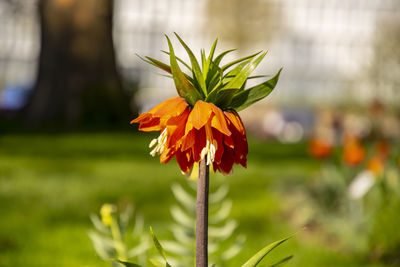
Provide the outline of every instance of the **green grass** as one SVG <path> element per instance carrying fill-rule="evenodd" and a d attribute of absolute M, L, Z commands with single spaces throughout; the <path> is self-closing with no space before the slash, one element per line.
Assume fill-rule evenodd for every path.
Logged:
<path fill-rule="evenodd" d="M 128 134 L 113 134 L 28 135 L 13 135 L 0 136 L 0 266 L 109 266 L 96 256 L 86 232 L 92 227 L 89 217 L 89 213 L 97 213 L 103 203 L 127 201 L 134 203 L 137 211 L 144 215 L 148 226 L 151 224 L 160 238 L 168 234 L 167 228 L 172 220 L 169 214 L 169 207 L 174 201 L 170 188 L 171 182 L 186 179 L 180 172 L 175 162 L 163 165 L 149 155 L 148 144 L 151 139 L 150 135 Z M 230 266 L 238 266 L 258 250 L 268 243 L 286 236 L 298 230 L 291 226 L 282 213 L 281 204 L 285 202 L 285 195 L 281 192 L 287 184 L 303 182 L 314 174 L 318 169 L 318 163 L 308 158 L 305 145 L 284 145 L 272 143 L 259 143 L 251 142 L 247 170 L 236 166 L 234 175 L 226 178 L 231 187 L 230 196 L 234 202 L 232 215 L 240 224 L 239 230 L 247 236 L 246 245 L 242 253 Z M 361 258 L 334 250 L 305 230 L 283 245 L 272 254 L 272 258 L 294 254 L 295 256 L 289 266 L 369 266 Z"/>

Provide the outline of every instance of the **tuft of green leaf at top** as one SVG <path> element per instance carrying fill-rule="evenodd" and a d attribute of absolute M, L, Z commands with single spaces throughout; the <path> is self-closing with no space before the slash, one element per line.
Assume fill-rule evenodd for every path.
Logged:
<path fill-rule="evenodd" d="M 208 57 L 203 66 L 203 76 L 205 80 L 207 86 L 207 78 L 211 63 L 214 56 L 214 55 L 218 40 L 218 37 L 214 42 L 212 46 Z"/>
<path fill-rule="evenodd" d="M 280 74 L 282 70 L 282 67 L 275 76 L 263 83 L 257 85 L 248 89 L 238 92 L 233 98 L 229 108 L 239 111 L 244 109 L 253 104 L 261 100 L 267 96 L 272 92 L 276 85 L 279 79 Z"/>
<path fill-rule="evenodd" d="M 190 65 L 175 55 L 173 47 L 168 36 L 166 36 L 168 43 L 169 51 L 161 51 L 169 55 L 170 61 L 170 65 L 149 57 L 140 58 L 148 63 L 153 65 L 171 74 L 166 76 L 173 79 L 179 96 L 184 97 L 190 106 L 194 106 L 197 101 L 201 100 L 212 103 L 224 110 L 234 110 L 239 111 L 259 101 L 270 94 L 277 84 L 281 70 L 272 78 L 262 83 L 245 90 L 247 80 L 252 79 L 266 77 L 265 75 L 249 76 L 260 63 L 267 53 L 262 51 L 243 57 L 220 66 L 221 62 L 224 57 L 235 49 L 225 51 L 214 57 L 218 39 L 215 40 L 207 57 L 204 49 L 200 50 L 201 60 L 201 66 L 190 48 L 176 32 L 175 34 L 179 41 L 186 51 L 190 59 Z M 179 67 L 178 62 L 182 64 L 189 70 L 190 74 L 184 73 Z"/>
<path fill-rule="evenodd" d="M 207 95 L 207 91 L 204 76 L 203 78 L 203 74 L 200 68 L 200 66 L 196 58 L 191 50 L 186 44 L 180 37 L 177 33 L 174 33 L 182 45 L 185 49 L 190 59 L 192 66 L 192 70 L 195 77 L 200 87 L 200 88 L 204 94 L 205 95 Z"/>
<path fill-rule="evenodd" d="M 176 59 L 173 47 L 170 40 L 168 36 L 166 36 L 168 43 L 170 56 L 170 60 L 171 74 L 172 72 L 174 82 L 178 93 L 181 97 L 185 98 L 189 105 L 193 106 L 197 101 L 202 99 L 202 95 L 200 93 L 189 81 L 185 76 L 181 70 Z"/>
<path fill-rule="evenodd" d="M 268 51 L 264 52 L 252 62 L 249 64 L 232 79 L 228 84 L 224 86 L 221 90 L 225 90 L 235 88 L 241 88 L 242 86 L 249 76 L 262 60 L 265 56 L 267 52 Z"/>

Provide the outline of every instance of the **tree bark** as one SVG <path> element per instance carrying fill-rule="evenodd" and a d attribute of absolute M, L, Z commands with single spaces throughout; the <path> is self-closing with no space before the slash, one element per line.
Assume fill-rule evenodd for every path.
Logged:
<path fill-rule="evenodd" d="M 131 112 L 129 106 L 129 99 L 124 93 L 116 66 L 112 34 L 113 0 L 40 0 L 38 8 L 41 27 L 41 48 L 38 75 L 34 91 L 26 107 L 25 118 L 29 124 L 34 125 L 52 124 L 67 126 L 77 126 L 91 124 L 108 124 L 127 119 Z"/>
<path fill-rule="evenodd" d="M 201 161 L 199 167 L 199 173 L 197 189 L 197 205 L 196 228 L 196 267 L 208 267 L 208 208 L 209 186 L 209 167 L 206 163 L 206 158 Z"/>

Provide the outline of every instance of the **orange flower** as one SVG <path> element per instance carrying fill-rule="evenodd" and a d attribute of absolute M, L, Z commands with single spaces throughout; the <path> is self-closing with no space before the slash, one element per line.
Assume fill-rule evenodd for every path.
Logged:
<path fill-rule="evenodd" d="M 347 142 L 344 147 L 343 155 L 343 159 L 347 164 L 352 165 L 357 165 L 361 163 L 364 159 L 365 155 L 365 149 L 360 145 L 358 141 L 350 141 L 352 142 Z"/>
<path fill-rule="evenodd" d="M 160 163 L 166 163 L 175 156 L 182 171 L 187 174 L 191 172 L 194 162 L 198 162 L 207 157 L 207 165 L 213 165 L 214 171 L 219 171 L 226 174 L 231 172 L 234 163 L 240 164 L 246 168 L 246 157 L 248 152 L 248 148 L 245 130 L 238 114 L 234 111 L 223 111 L 212 103 L 208 103 L 201 100 L 196 102 L 193 108 L 188 105 L 183 97 L 174 97 L 163 102 L 147 112 L 135 119 L 130 123 L 139 123 L 139 129 L 143 131 L 161 131 L 160 137 L 151 141 L 150 147 L 156 146 L 150 153 L 153 156 L 160 153 Z"/>
<path fill-rule="evenodd" d="M 375 146 L 375 150 L 379 157 L 383 158 L 381 159 L 386 159 L 389 155 L 391 151 L 391 148 L 388 142 L 386 141 L 379 141 Z"/>
<path fill-rule="evenodd" d="M 370 171 L 376 175 L 378 175 L 381 173 L 382 173 L 384 167 L 383 165 L 383 161 L 380 157 L 376 156 L 373 156 L 367 163 L 366 168 Z"/>
<path fill-rule="evenodd" d="M 309 152 L 313 157 L 321 159 L 324 158 L 328 157 L 332 152 L 332 145 L 320 139 L 314 139 L 310 141 L 309 146 Z"/>
<path fill-rule="evenodd" d="M 213 44 L 207 58 L 202 49 L 202 64 L 199 63 L 191 50 L 177 34 L 175 34 L 189 56 L 191 66 L 176 57 L 172 44 L 168 36 L 166 36 L 169 49 L 169 65 L 150 57 L 141 58 L 146 62 L 155 66 L 169 73 L 172 77 L 179 97 L 175 97 L 167 100 L 135 119 L 130 123 L 139 123 L 139 129 L 143 131 L 161 131 L 160 136 L 150 143 L 150 147 L 154 147 L 150 154 L 154 156 L 160 154 L 160 162 L 165 163 L 175 157 L 182 171 L 187 174 L 191 172 L 194 163 L 207 158 L 206 165 L 213 165 L 213 170 L 225 173 L 231 172 L 234 163 L 239 164 L 246 167 L 248 148 L 245 130 L 237 112 L 246 108 L 268 96 L 275 87 L 278 81 L 281 69 L 270 79 L 246 89 L 245 87 L 246 82 L 252 72 L 265 56 L 267 52 L 260 52 L 231 62 L 223 65 L 219 65 L 224 56 L 233 50 L 226 51 L 213 58 L 217 43 L 217 39 Z M 185 64 L 192 76 L 182 71 L 179 63 Z"/>

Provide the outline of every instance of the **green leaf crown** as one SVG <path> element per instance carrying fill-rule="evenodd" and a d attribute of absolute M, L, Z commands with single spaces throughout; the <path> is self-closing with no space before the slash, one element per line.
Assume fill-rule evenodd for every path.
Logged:
<path fill-rule="evenodd" d="M 249 76 L 262 60 L 265 56 L 267 52 L 261 51 L 256 53 L 233 61 L 223 65 L 221 63 L 222 59 L 229 53 L 235 50 L 235 49 L 225 51 L 216 56 L 214 55 L 218 39 L 215 40 L 207 58 L 204 50 L 201 50 L 201 66 L 191 50 L 181 38 L 175 33 L 176 36 L 186 51 L 190 59 L 190 65 L 175 55 L 174 49 L 168 36 L 166 36 L 168 43 L 169 51 L 161 51 L 169 55 L 170 61 L 169 65 L 153 58 L 146 56 L 143 60 L 169 73 L 168 77 L 173 79 L 179 96 L 183 97 L 189 105 L 193 106 L 199 100 L 212 103 L 224 110 L 234 110 L 239 111 L 264 98 L 272 92 L 278 81 L 282 68 L 270 79 L 253 87 L 245 89 L 246 83 L 248 79 L 267 77 L 263 75 L 259 76 Z M 189 71 L 190 75 L 182 71 L 178 63 L 179 62 Z"/>

